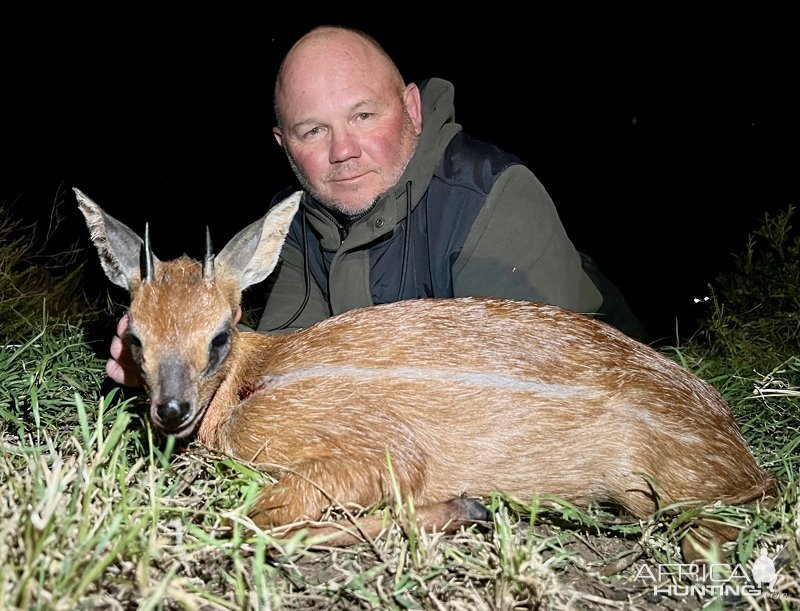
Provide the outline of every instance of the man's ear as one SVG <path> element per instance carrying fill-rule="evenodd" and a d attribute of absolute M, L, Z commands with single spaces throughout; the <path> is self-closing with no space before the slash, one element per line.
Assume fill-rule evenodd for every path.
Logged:
<path fill-rule="evenodd" d="M 419 135 L 422 131 L 422 110 L 421 95 L 418 86 L 414 83 L 410 83 L 405 87 L 404 94 L 404 101 L 406 109 L 411 118 L 415 128 L 416 134 Z"/>

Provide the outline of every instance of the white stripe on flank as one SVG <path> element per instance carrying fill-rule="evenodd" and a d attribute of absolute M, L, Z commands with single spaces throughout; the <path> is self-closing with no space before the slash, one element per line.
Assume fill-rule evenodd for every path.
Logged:
<path fill-rule="evenodd" d="M 402 367 L 389 368 L 344 366 L 319 366 L 295 370 L 281 375 L 264 377 L 259 387 L 268 388 L 316 377 L 323 377 L 339 379 L 351 379 L 359 381 L 398 378 L 413 381 L 423 381 L 445 383 L 462 383 L 482 388 L 503 390 L 532 392 L 539 395 L 557 397 L 578 396 L 588 399 L 597 398 L 601 396 L 597 391 L 586 387 L 570 385 L 548 384 L 522 377 L 495 373 Z"/>

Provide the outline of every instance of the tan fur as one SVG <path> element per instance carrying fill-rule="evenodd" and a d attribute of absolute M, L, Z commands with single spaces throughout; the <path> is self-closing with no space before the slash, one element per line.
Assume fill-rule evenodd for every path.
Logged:
<path fill-rule="evenodd" d="M 259 501 L 259 524 L 284 524 L 300 516 L 317 517 L 330 502 L 317 486 L 339 501 L 372 505 L 390 494 L 385 452 L 389 451 L 403 491 L 422 505 L 441 502 L 463 494 L 481 496 L 499 490 L 527 500 L 535 493 L 548 493 L 580 503 L 614 501 L 642 518 L 662 505 L 685 500 L 742 502 L 760 497 L 772 485 L 771 477 L 756 464 L 724 400 L 715 389 L 657 352 L 592 319 L 551 306 L 504 300 L 468 298 L 410 301 L 349 312 L 292 335 L 272 337 L 246 333 L 237 336 L 228 371 L 201 424 L 197 439 L 210 447 L 258 464 L 286 466 L 290 470 L 276 488 Z M 242 388 L 260 388 L 240 403 Z"/>
<path fill-rule="evenodd" d="M 541 493 L 553 495 L 578 503 L 611 502 L 642 518 L 677 501 L 741 503 L 761 498 L 773 489 L 774 479 L 756 463 L 724 399 L 713 387 L 662 354 L 589 317 L 549 305 L 490 298 L 429 299 L 400 302 L 347 312 L 295 333 L 279 336 L 237 332 L 233 314 L 239 306 L 242 283 L 236 271 L 218 262 L 212 281 L 203 278 L 200 264 L 185 257 L 171 262 L 156 261 L 154 278 L 142 284 L 129 280 L 131 327 L 141 343 L 141 364 L 156 415 L 167 388 L 192 407 L 187 419 L 202 445 L 257 464 L 281 478 L 259 496 L 251 517 L 261 527 L 289 524 L 300 518 L 317 520 L 332 501 L 370 506 L 392 496 L 392 486 L 386 456 L 390 456 L 402 495 L 412 495 L 423 516 L 435 516 L 427 526 L 443 526 L 442 512 L 452 511 L 454 498 L 504 492 L 526 501 Z M 207 371 L 211 340 L 228 328 L 232 333 L 229 354 L 214 371 Z M 373 535 L 380 526 L 373 519 L 368 528 Z M 455 525 L 465 519 L 456 512 Z"/>

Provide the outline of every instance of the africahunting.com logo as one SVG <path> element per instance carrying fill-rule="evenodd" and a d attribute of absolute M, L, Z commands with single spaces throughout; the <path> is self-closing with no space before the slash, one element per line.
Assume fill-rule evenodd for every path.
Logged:
<path fill-rule="evenodd" d="M 638 568 L 635 580 L 646 583 L 652 590 L 654 596 L 663 595 L 674 597 L 719 597 L 758 596 L 763 593 L 776 598 L 781 596 L 774 591 L 778 573 L 775 563 L 778 555 L 784 550 L 781 546 L 771 558 L 767 549 L 762 547 L 759 557 L 752 563 L 749 572 L 742 564 L 673 564 L 643 565 Z"/>

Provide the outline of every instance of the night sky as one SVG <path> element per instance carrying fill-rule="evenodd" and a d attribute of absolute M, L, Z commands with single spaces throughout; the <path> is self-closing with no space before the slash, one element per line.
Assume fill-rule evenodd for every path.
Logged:
<path fill-rule="evenodd" d="M 549 191 L 576 246 L 592 255 L 619 286 L 656 337 L 674 336 L 677 317 L 683 336 L 691 330 L 692 299 L 707 294 L 706 284 L 728 268 L 764 215 L 800 203 L 800 121 L 795 87 L 799 50 L 785 16 L 676 15 L 596 14 L 549 16 L 533 12 L 457 24 L 452 18 L 421 26 L 409 18 L 267 18 L 242 13 L 134 14 L 116 18 L 96 14 L 94 26 L 76 19 L 43 27 L 5 20 L 3 103 L 0 204 L 25 218 L 42 218 L 56 199 L 65 199 L 63 230 L 72 238 L 87 238 L 70 191 L 75 185 L 111 213 L 140 231 L 149 219 L 156 253 L 162 258 L 201 252 L 204 226 L 209 223 L 217 250 L 239 229 L 262 215 L 269 200 L 292 176 L 272 136 L 272 86 L 277 63 L 290 42 L 315 23 L 335 22 L 360 27 L 379 38 L 409 81 L 438 75 L 455 83 L 457 119 L 467 133 L 498 145 L 523 158 Z"/>

